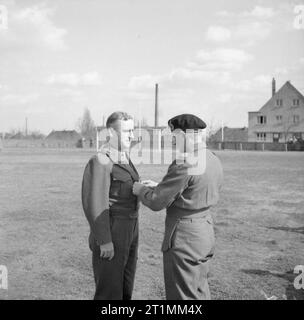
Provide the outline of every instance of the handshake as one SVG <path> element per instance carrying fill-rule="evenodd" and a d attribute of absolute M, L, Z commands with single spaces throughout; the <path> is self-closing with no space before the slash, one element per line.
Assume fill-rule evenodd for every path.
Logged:
<path fill-rule="evenodd" d="M 133 185 L 133 194 L 138 196 L 142 188 L 145 187 L 153 188 L 157 186 L 158 184 L 158 183 L 152 180 L 144 180 L 140 182 L 135 182 Z"/>

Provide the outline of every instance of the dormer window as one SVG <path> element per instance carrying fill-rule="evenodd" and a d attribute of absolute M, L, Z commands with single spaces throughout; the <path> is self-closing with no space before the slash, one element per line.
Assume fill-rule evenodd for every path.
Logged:
<path fill-rule="evenodd" d="M 257 119 L 257 123 L 260 124 L 266 124 L 266 116 L 258 116 Z"/>
<path fill-rule="evenodd" d="M 276 102 L 276 106 L 283 106 L 283 99 L 277 99 Z"/>
<path fill-rule="evenodd" d="M 293 99 L 293 106 L 299 106 L 299 99 Z"/>

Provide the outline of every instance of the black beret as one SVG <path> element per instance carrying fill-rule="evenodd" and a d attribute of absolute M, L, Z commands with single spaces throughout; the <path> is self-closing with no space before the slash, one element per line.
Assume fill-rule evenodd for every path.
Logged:
<path fill-rule="evenodd" d="M 172 131 L 177 130 L 175 129 L 180 129 L 185 132 L 186 132 L 187 129 L 190 130 L 206 129 L 206 123 L 201 119 L 194 115 L 190 114 L 182 114 L 171 118 L 168 122 L 168 124 Z"/>

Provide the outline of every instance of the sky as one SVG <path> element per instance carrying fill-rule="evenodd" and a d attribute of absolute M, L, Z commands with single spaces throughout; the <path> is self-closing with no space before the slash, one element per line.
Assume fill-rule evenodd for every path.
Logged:
<path fill-rule="evenodd" d="M 30 131 L 39 131 L 46 134 L 53 130 L 74 129 L 85 108 L 89 108 L 96 124 L 101 126 L 103 118 L 118 110 L 126 111 L 139 119 L 144 118 L 152 126 L 154 122 L 154 84 L 159 83 L 160 124 L 165 125 L 170 117 L 183 113 L 193 113 L 205 120 L 211 128 L 223 124 L 230 127 L 243 127 L 248 125 L 248 111 L 257 111 L 271 97 L 271 78 L 275 77 L 278 90 L 288 79 L 304 95 L 304 9 L 302 21 L 297 6 L 304 5 L 304 1 L 252 0 L 211 1 L 193 0 L 59 0 L 46 1 L 27 0 L 0 0 L 0 132 L 25 129 L 26 117 Z M 4 26 L 4 10 L 7 18 Z"/>

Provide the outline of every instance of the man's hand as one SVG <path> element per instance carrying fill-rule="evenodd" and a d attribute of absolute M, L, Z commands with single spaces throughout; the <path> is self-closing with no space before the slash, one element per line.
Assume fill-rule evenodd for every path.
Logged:
<path fill-rule="evenodd" d="M 114 256 L 114 249 L 113 242 L 111 242 L 101 245 L 100 246 L 100 258 L 111 260 Z"/>
<path fill-rule="evenodd" d="M 140 191 L 144 186 L 144 185 L 138 182 L 134 182 L 133 187 L 133 194 L 138 196 L 140 192 Z"/>
<path fill-rule="evenodd" d="M 141 181 L 142 184 L 148 187 L 152 187 L 152 188 L 157 186 L 158 184 L 158 183 L 152 180 L 145 180 Z"/>

